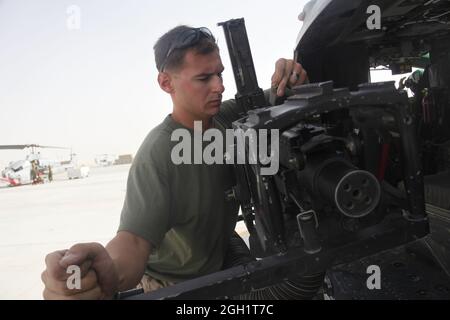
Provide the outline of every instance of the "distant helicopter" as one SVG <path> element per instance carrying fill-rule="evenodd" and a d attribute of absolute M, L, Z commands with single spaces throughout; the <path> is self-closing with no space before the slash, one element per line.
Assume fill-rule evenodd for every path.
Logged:
<path fill-rule="evenodd" d="M 69 160 L 63 161 L 41 157 L 40 153 L 35 150 L 40 148 L 63 149 L 71 150 L 70 148 L 50 146 L 43 146 L 35 144 L 25 144 L 23 145 L 0 145 L 0 150 L 21 150 L 31 148 L 31 152 L 27 155 L 25 159 L 10 162 L 8 166 L 0 172 L 0 180 L 10 186 L 14 186 L 43 183 L 47 181 L 51 181 L 53 174 L 63 172 L 76 167 L 73 153 L 71 151 Z"/>

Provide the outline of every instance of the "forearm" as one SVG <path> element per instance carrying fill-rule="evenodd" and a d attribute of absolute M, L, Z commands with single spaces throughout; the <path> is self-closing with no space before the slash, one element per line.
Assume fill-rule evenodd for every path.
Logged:
<path fill-rule="evenodd" d="M 125 232 L 119 232 L 118 235 L 107 244 L 106 248 L 114 263 L 119 280 L 118 291 L 125 291 L 134 288 L 140 281 L 144 273 L 149 253 L 150 253 L 150 246 L 147 241 L 144 244 L 142 238 L 140 241 L 137 237 Z"/>

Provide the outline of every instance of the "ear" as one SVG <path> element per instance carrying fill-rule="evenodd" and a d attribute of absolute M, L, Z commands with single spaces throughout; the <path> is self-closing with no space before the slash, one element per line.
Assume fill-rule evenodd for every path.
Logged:
<path fill-rule="evenodd" d="M 170 74 L 166 72 L 159 72 L 158 77 L 158 82 L 161 89 L 170 94 L 174 92 L 174 90 L 172 82 L 172 78 Z"/>

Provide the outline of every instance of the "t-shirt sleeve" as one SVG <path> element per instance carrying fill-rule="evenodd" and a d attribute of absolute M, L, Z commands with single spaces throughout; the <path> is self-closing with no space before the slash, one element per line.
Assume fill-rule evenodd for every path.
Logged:
<path fill-rule="evenodd" d="M 123 208 L 121 214 L 120 223 L 118 231 L 128 231 L 145 239 L 151 243 L 155 248 L 159 246 L 167 231 L 171 228 L 170 221 L 170 188 L 166 174 L 161 166 L 141 161 L 137 161 L 130 168 L 127 184 L 127 189 Z"/>

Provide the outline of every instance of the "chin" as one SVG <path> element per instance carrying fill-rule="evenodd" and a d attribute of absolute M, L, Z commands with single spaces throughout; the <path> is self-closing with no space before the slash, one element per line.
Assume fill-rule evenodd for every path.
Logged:
<path fill-rule="evenodd" d="M 220 109 L 220 104 L 219 106 L 213 109 L 212 110 L 212 115 L 215 115 L 219 113 Z"/>
<path fill-rule="evenodd" d="M 219 113 L 221 104 L 216 105 L 218 106 L 209 106 L 207 110 L 206 111 L 207 114 L 213 116 Z"/>

